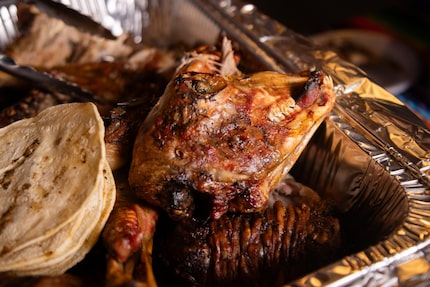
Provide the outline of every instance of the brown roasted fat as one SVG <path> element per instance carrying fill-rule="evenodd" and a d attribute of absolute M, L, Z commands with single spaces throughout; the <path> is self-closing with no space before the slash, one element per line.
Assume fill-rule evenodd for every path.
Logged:
<path fill-rule="evenodd" d="M 315 130 L 332 108 L 335 100 L 332 79 L 321 71 L 302 74 L 287 75 L 269 71 L 246 75 L 237 69 L 234 55 L 228 40 L 224 40 L 222 51 L 200 50 L 190 53 L 178 70 L 159 101 L 142 124 L 135 142 L 129 180 L 131 186 L 138 196 L 157 206 L 161 207 L 175 218 L 189 217 L 202 206 L 209 211 L 209 216 L 215 219 L 220 218 L 226 211 L 253 212 L 266 208 L 270 193 L 286 175 Z"/>

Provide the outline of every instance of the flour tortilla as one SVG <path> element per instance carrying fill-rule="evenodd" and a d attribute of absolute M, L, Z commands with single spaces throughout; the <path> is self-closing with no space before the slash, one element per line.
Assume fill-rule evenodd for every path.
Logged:
<path fill-rule="evenodd" d="M 95 243 L 113 207 L 116 191 L 112 173 L 107 163 L 104 142 L 104 124 L 95 106 L 90 103 L 73 103 L 48 108 L 35 117 L 14 123 L 0 130 L 0 210 L 0 272 L 8 272 L 20 275 L 49 275 L 60 274 L 81 260 Z"/>

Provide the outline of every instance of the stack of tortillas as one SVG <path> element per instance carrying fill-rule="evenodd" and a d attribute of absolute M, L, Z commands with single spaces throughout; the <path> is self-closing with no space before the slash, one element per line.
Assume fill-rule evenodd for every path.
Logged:
<path fill-rule="evenodd" d="M 74 103 L 55 106 L 43 111 L 34 118 L 21 120 L 1 129 L 0 130 L 0 272 L 8 272 L 17 275 L 50 275 L 61 274 L 83 259 L 96 242 L 114 204 L 116 191 L 112 172 L 107 162 L 104 141 L 104 124 L 94 104 L 90 103 Z"/>

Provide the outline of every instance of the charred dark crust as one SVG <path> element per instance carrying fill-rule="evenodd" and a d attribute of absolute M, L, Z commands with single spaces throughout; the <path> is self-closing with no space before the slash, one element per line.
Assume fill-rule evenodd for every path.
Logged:
<path fill-rule="evenodd" d="M 172 273 L 187 286 L 238 286 L 238 284 L 249 284 L 261 286 L 271 286 L 282 273 L 286 281 L 332 258 L 340 244 L 340 234 L 338 220 L 330 216 L 323 215 L 319 207 L 304 204 L 290 205 L 285 205 L 280 201 L 276 201 L 274 205 L 260 213 L 242 214 L 224 214 L 220 219 L 204 221 L 188 220 L 168 225 L 159 241 L 154 246 L 157 259 L 163 266 L 163 272 Z"/>

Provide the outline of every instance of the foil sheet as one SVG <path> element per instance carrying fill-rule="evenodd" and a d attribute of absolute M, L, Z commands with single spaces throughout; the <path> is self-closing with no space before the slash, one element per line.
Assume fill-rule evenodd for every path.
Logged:
<path fill-rule="evenodd" d="M 317 46 L 308 39 L 258 11 L 254 5 L 234 0 L 60 0 L 65 4 L 96 20 L 117 35 L 126 32 L 133 34 L 136 42 L 163 46 L 178 42 L 190 44 L 215 42 L 220 33 L 224 33 L 237 42 L 251 54 L 254 59 L 267 69 L 285 72 L 295 72 L 312 69 L 322 69 L 333 77 L 336 86 L 337 100 L 334 110 L 318 130 L 292 170 L 292 174 L 300 181 L 323 193 L 323 196 L 334 202 L 338 210 L 343 216 L 342 226 L 347 229 L 350 238 L 354 243 L 341 259 L 284 286 L 428 286 L 430 273 L 430 132 L 420 120 L 398 99 L 368 79 L 362 70 L 342 60 L 334 53 L 322 47 Z M 16 7 L 11 5 L 0 7 L 0 49 L 10 42 L 18 35 L 16 24 Z"/>

